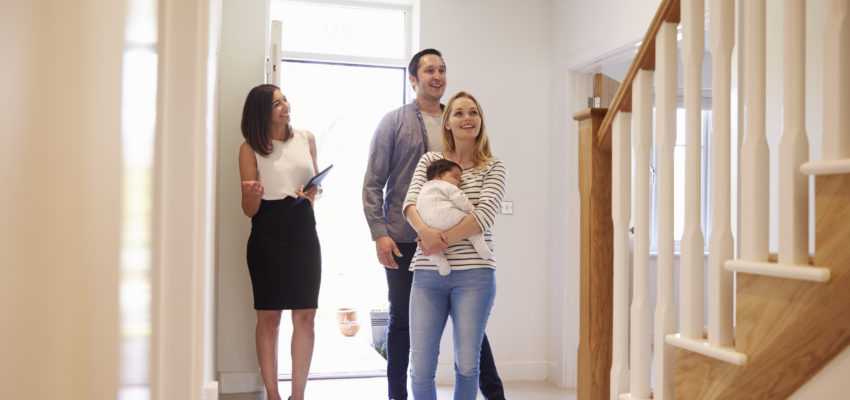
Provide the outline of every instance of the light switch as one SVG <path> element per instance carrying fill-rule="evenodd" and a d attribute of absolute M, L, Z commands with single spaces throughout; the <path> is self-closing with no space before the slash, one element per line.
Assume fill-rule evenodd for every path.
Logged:
<path fill-rule="evenodd" d="M 501 205 L 501 214 L 509 215 L 513 213 L 513 205 L 512 201 L 503 201 Z"/>

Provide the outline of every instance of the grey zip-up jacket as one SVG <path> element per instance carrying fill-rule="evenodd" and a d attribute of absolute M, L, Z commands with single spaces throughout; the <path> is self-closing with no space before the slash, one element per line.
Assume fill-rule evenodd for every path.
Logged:
<path fill-rule="evenodd" d="M 442 149 L 428 149 L 427 133 L 417 101 L 415 100 L 386 114 L 377 127 L 372 140 L 363 184 L 362 199 L 365 216 L 370 229 L 372 240 L 386 235 L 398 243 L 414 243 L 417 234 L 402 215 L 402 206 L 415 169 L 420 157 L 428 151 L 438 151 Z"/>

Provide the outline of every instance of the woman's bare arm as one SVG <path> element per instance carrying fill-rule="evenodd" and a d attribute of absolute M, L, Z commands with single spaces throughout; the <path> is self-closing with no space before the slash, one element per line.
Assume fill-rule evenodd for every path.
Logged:
<path fill-rule="evenodd" d="M 252 217 L 258 212 L 264 189 L 258 178 L 258 170 L 255 156 L 253 150 L 247 142 L 243 142 L 239 151 L 239 166 L 241 182 L 242 204 L 242 208 L 245 215 Z"/>

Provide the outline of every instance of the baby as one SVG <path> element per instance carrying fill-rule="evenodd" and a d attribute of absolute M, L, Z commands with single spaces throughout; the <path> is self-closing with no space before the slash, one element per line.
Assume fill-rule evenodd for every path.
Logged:
<path fill-rule="evenodd" d="M 460 181 L 462 174 L 462 169 L 457 163 L 444 159 L 433 161 L 426 171 L 427 182 L 421 187 L 416 206 L 422 220 L 429 226 L 441 231 L 445 231 L 457 225 L 465 216 L 473 211 L 474 207 L 460 188 Z M 479 255 L 484 259 L 489 259 L 493 257 L 493 253 L 486 245 L 482 234 L 477 234 L 468 238 Z M 442 275 L 447 275 L 451 272 L 451 268 L 445 255 L 442 252 L 428 256 L 430 261 L 437 265 L 438 272 Z"/>

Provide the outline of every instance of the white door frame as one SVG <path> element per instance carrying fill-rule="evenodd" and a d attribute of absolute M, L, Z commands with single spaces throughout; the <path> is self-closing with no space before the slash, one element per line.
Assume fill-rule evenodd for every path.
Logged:
<path fill-rule="evenodd" d="M 215 177 L 214 159 L 215 143 L 213 114 L 216 98 L 216 53 L 221 0 L 159 0 L 159 32 L 158 55 L 159 59 L 156 138 L 153 186 L 154 190 L 152 246 L 152 352 L 151 399 L 203 399 L 203 387 L 214 381 L 212 342 L 213 278 L 214 201 Z"/>

